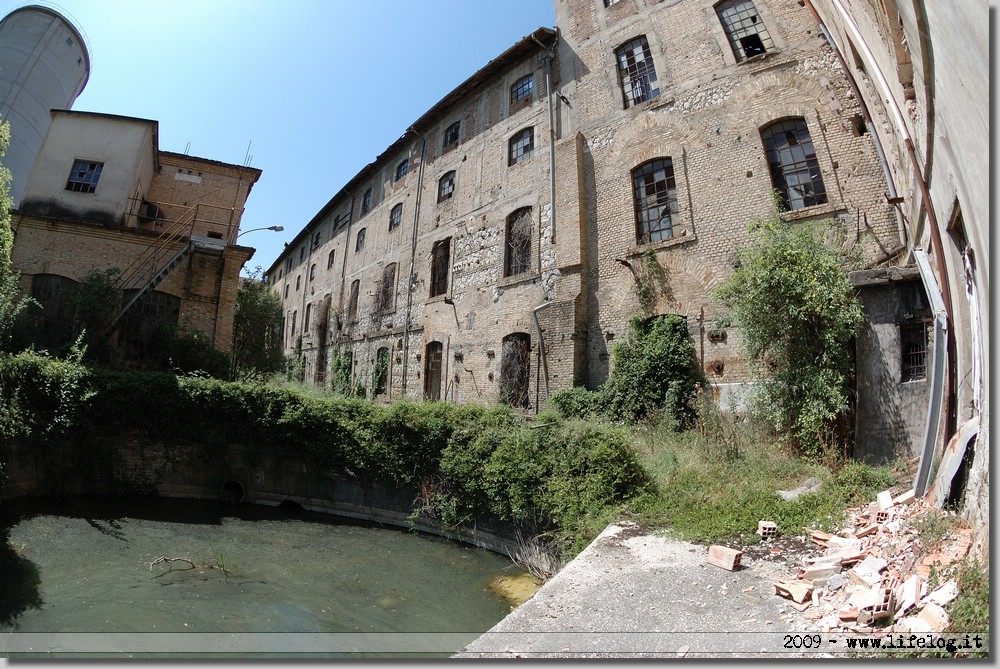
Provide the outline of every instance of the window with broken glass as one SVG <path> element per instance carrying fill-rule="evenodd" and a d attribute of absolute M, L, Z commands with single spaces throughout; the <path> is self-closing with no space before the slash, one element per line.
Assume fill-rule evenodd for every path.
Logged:
<path fill-rule="evenodd" d="M 373 192 L 371 188 L 368 188 L 364 193 L 362 198 L 361 205 L 361 215 L 365 215 L 370 211 L 372 206 Z"/>
<path fill-rule="evenodd" d="M 438 203 L 442 202 L 453 197 L 455 186 L 455 171 L 449 171 L 439 180 L 438 197 Z"/>
<path fill-rule="evenodd" d="M 75 160 L 73 164 L 65 189 L 76 192 L 87 193 L 94 193 L 101 175 L 104 163 Z"/>
<path fill-rule="evenodd" d="M 402 221 L 403 203 L 398 203 L 391 209 L 389 220 L 389 231 L 392 231 L 400 227 Z"/>
<path fill-rule="evenodd" d="M 516 210 L 507 217 L 506 224 L 504 265 L 504 276 L 509 277 L 524 273 L 530 270 L 532 230 L 532 210 L 529 206 Z"/>
<path fill-rule="evenodd" d="M 737 61 L 739 62 L 774 49 L 774 44 L 752 0 L 725 0 L 714 7 L 722 25 Z"/>
<path fill-rule="evenodd" d="M 409 164 L 408 159 L 404 159 L 396 166 L 395 177 L 395 181 L 399 181 L 403 179 L 407 174 L 409 169 Z"/>
<path fill-rule="evenodd" d="M 529 406 L 530 356 L 531 344 L 529 335 L 525 333 L 513 333 L 503 338 L 502 343 L 499 395 L 499 402 L 515 407 L 525 408 Z"/>
<path fill-rule="evenodd" d="M 620 47 L 615 51 L 623 95 L 624 105 L 626 109 L 634 105 L 659 96 L 658 84 L 653 60 L 646 36 L 640 36 Z"/>
<path fill-rule="evenodd" d="M 675 178 L 671 158 L 660 158 L 648 162 L 632 170 L 637 240 L 637 244 L 648 244 L 670 239 L 673 235 L 673 224 L 678 212 Z"/>
<path fill-rule="evenodd" d="M 452 150 L 458 145 L 460 137 L 460 122 L 456 121 L 446 128 L 444 132 L 443 138 L 442 153 Z"/>
<path fill-rule="evenodd" d="M 520 131 L 509 140 L 509 167 L 517 164 L 529 158 L 533 150 L 533 128 L 529 127 Z"/>
<path fill-rule="evenodd" d="M 818 161 L 807 125 L 803 118 L 790 118 L 773 123 L 762 129 L 761 134 L 774 187 L 780 193 L 785 207 L 790 210 L 826 203 L 827 197 Z"/>

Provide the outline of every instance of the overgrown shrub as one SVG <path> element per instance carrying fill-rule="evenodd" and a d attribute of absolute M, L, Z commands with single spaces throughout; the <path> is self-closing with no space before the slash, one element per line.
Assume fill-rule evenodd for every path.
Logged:
<path fill-rule="evenodd" d="M 739 264 L 731 277 L 714 292 L 716 300 L 731 309 L 739 329 L 744 355 L 752 366 L 759 385 L 751 399 L 754 411 L 791 444 L 806 453 L 817 455 L 832 444 L 843 444 L 850 436 L 848 417 L 854 370 L 850 344 L 864 315 L 845 271 L 846 256 L 823 241 L 822 231 L 809 224 L 790 225 L 777 213 L 769 218 L 755 221 L 750 228 L 751 242 L 739 252 Z"/>
<path fill-rule="evenodd" d="M 77 424 L 82 411 L 92 397 L 92 393 L 87 384 L 88 370 L 82 363 L 82 351 L 75 346 L 68 358 L 60 359 L 32 351 L 24 351 L 14 355 L 0 354 L 0 440 L 7 441 L 14 438 L 35 437 L 66 433 Z"/>

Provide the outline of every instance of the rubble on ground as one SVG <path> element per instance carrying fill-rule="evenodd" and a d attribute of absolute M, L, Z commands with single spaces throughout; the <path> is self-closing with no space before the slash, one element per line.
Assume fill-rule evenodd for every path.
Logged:
<path fill-rule="evenodd" d="M 877 629 L 884 632 L 933 633 L 944 631 L 950 622 L 944 606 L 959 595 L 954 566 L 967 555 L 972 543 L 972 531 L 967 527 L 953 528 L 944 541 L 928 547 L 921 541 L 917 521 L 927 514 L 944 512 L 917 498 L 911 490 L 895 497 L 888 491 L 879 494 L 875 502 L 849 510 L 846 526 L 836 533 L 809 531 L 808 538 L 814 546 L 814 555 L 801 554 L 796 574 L 774 583 L 775 594 L 788 600 L 789 616 L 808 620 L 810 630 L 826 633 L 871 633 Z M 763 521 L 758 529 L 765 545 L 772 541 L 770 521 Z"/>

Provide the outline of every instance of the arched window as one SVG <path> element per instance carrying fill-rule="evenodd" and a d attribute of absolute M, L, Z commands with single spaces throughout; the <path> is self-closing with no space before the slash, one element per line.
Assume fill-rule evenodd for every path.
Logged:
<path fill-rule="evenodd" d="M 396 263 L 389 263 L 384 267 L 376 298 L 375 312 L 380 313 L 391 312 L 395 306 L 395 291 L 396 271 L 397 267 Z"/>
<path fill-rule="evenodd" d="M 675 179 L 670 157 L 652 160 L 636 168 L 632 172 L 636 224 L 637 244 L 647 244 L 667 240 L 673 236 L 673 223 L 678 211 Z"/>
<path fill-rule="evenodd" d="M 400 227 L 402 221 L 403 203 L 398 203 L 391 209 L 389 220 L 389 231 L 392 231 Z"/>
<path fill-rule="evenodd" d="M 172 334 L 178 323 L 181 300 L 176 296 L 163 292 L 153 290 L 144 294 L 129 310 L 125 316 L 123 346 L 128 356 L 143 359 L 148 352 L 157 353 L 156 348 L 151 340 L 157 335 Z M 135 291 L 126 291 L 124 299 L 128 300 Z"/>
<path fill-rule="evenodd" d="M 356 238 L 355 251 L 356 253 L 361 251 L 364 249 L 366 236 L 366 228 L 361 228 L 358 232 Z"/>
<path fill-rule="evenodd" d="M 513 333 L 503 338 L 500 376 L 499 401 L 514 407 L 527 407 L 529 403 L 530 357 L 531 344 L 530 336 L 526 333 Z"/>
<path fill-rule="evenodd" d="M 347 321 L 350 323 L 357 321 L 358 315 L 358 307 L 360 284 L 359 280 L 355 279 L 350 286 L 347 314 Z"/>
<path fill-rule="evenodd" d="M 453 197 L 455 188 L 455 171 L 449 171 L 439 180 L 438 197 L 437 202 L 442 202 Z"/>
<path fill-rule="evenodd" d="M 430 298 L 447 293 L 448 287 L 450 264 L 450 253 L 451 237 L 435 242 L 432 248 L 431 262 Z"/>
<path fill-rule="evenodd" d="M 791 118 L 772 123 L 761 130 L 761 135 L 770 169 L 773 186 L 780 194 L 787 209 L 794 210 L 827 202 L 825 188 L 816 155 L 807 126 L 803 118 Z"/>
<path fill-rule="evenodd" d="M 640 36 L 617 48 L 615 52 L 625 108 L 659 96 L 656 72 L 651 52 L 645 36 Z"/>
<path fill-rule="evenodd" d="M 774 49 L 774 44 L 763 22 L 760 17 L 752 0 L 725 0 L 714 7 L 738 62 Z"/>
<path fill-rule="evenodd" d="M 506 220 L 504 256 L 504 276 L 508 277 L 527 272 L 530 268 L 532 232 L 532 207 L 524 207 L 515 211 L 508 216 Z"/>

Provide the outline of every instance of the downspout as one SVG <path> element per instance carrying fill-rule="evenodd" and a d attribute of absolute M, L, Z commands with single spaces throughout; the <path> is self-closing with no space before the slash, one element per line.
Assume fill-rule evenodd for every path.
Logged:
<path fill-rule="evenodd" d="M 930 390 L 926 423 L 923 438 L 923 445 L 914 486 L 914 492 L 917 497 L 922 497 L 927 491 L 937 436 L 940 426 L 944 388 L 946 354 L 947 318 L 944 305 L 935 283 L 935 278 L 925 251 L 917 247 L 914 252 L 918 269 L 925 284 L 935 289 L 927 291 L 931 304 L 934 317 L 934 347 L 930 378 Z"/>
<path fill-rule="evenodd" d="M 532 39 L 543 49 L 542 57 L 545 65 L 546 90 L 549 130 L 549 169 L 550 243 L 554 245 L 556 238 L 556 221 L 555 198 L 556 179 L 555 160 L 555 147 L 556 135 L 554 123 L 554 108 L 551 84 L 551 63 L 555 42 L 552 47 L 547 47 L 532 35 Z M 546 301 L 532 309 L 532 316 L 539 342 L 539 352 L 545 391 L 545 399 L 547 403 L 550 394 L 549 385 L 549 378 L 544 340 L 537 313 L 542 309 L 552 305 L 551 301 Z M 540 403 L 536 384 L 536 393 L 535 412 L 538 413 Z M 541 261 L 539 256 L 539 271 Z"/>
<path fill-rule="evenodd" d="M 426 138 L 418 132 L 412 126 L 408 129 L 421 138 L 420 163 L 418 174 L 417 191 L 414 206 L 413 222 L 411 242 L 410 265 L 409 278 L 407 284 L 407 299 L 404 326 L 403 366 L 401 384 L 401 397 L 406 398 L 410 331 L 410 325 L 412 309 L 415 259 L 418 233 L 418 226 L 424 168 L 424 159 L 426 144 Z"/>
<path fill-rule="evenodd" d="M 345 190 L 350 197 L 350 204 L 347 219 L 347 226 L 345 232 L 345 245 L 342 260 L 341 278 L 339 288 L 338 303 L 342 309 L 341 313 L 342 325 L 346 325 L 346 315 L 343 310 L 344 304 L 344 292 L 346 276 L 346 267 L 350 246 L 350 234 L 353 222 L 354 194 Z M 351 380 L 349 380 L 353 389 L 353 374 L 354 362 L 352 349 L 351 369 L 350 372 Z M 335 361 L 334 357 L 328 355 L 328 364 Z M 338 332 L 337 339 L 338 341 L 337 346 L 339 352 L 339 341 L 342 336 Z M 334 234 L 336 233 L 337 221 L 335 216 L 334 225 Z M 331 388 L 336 380 L 331 377 Z M 334 345 L 331 340 L 330 346 L 332 350 Z"/>

